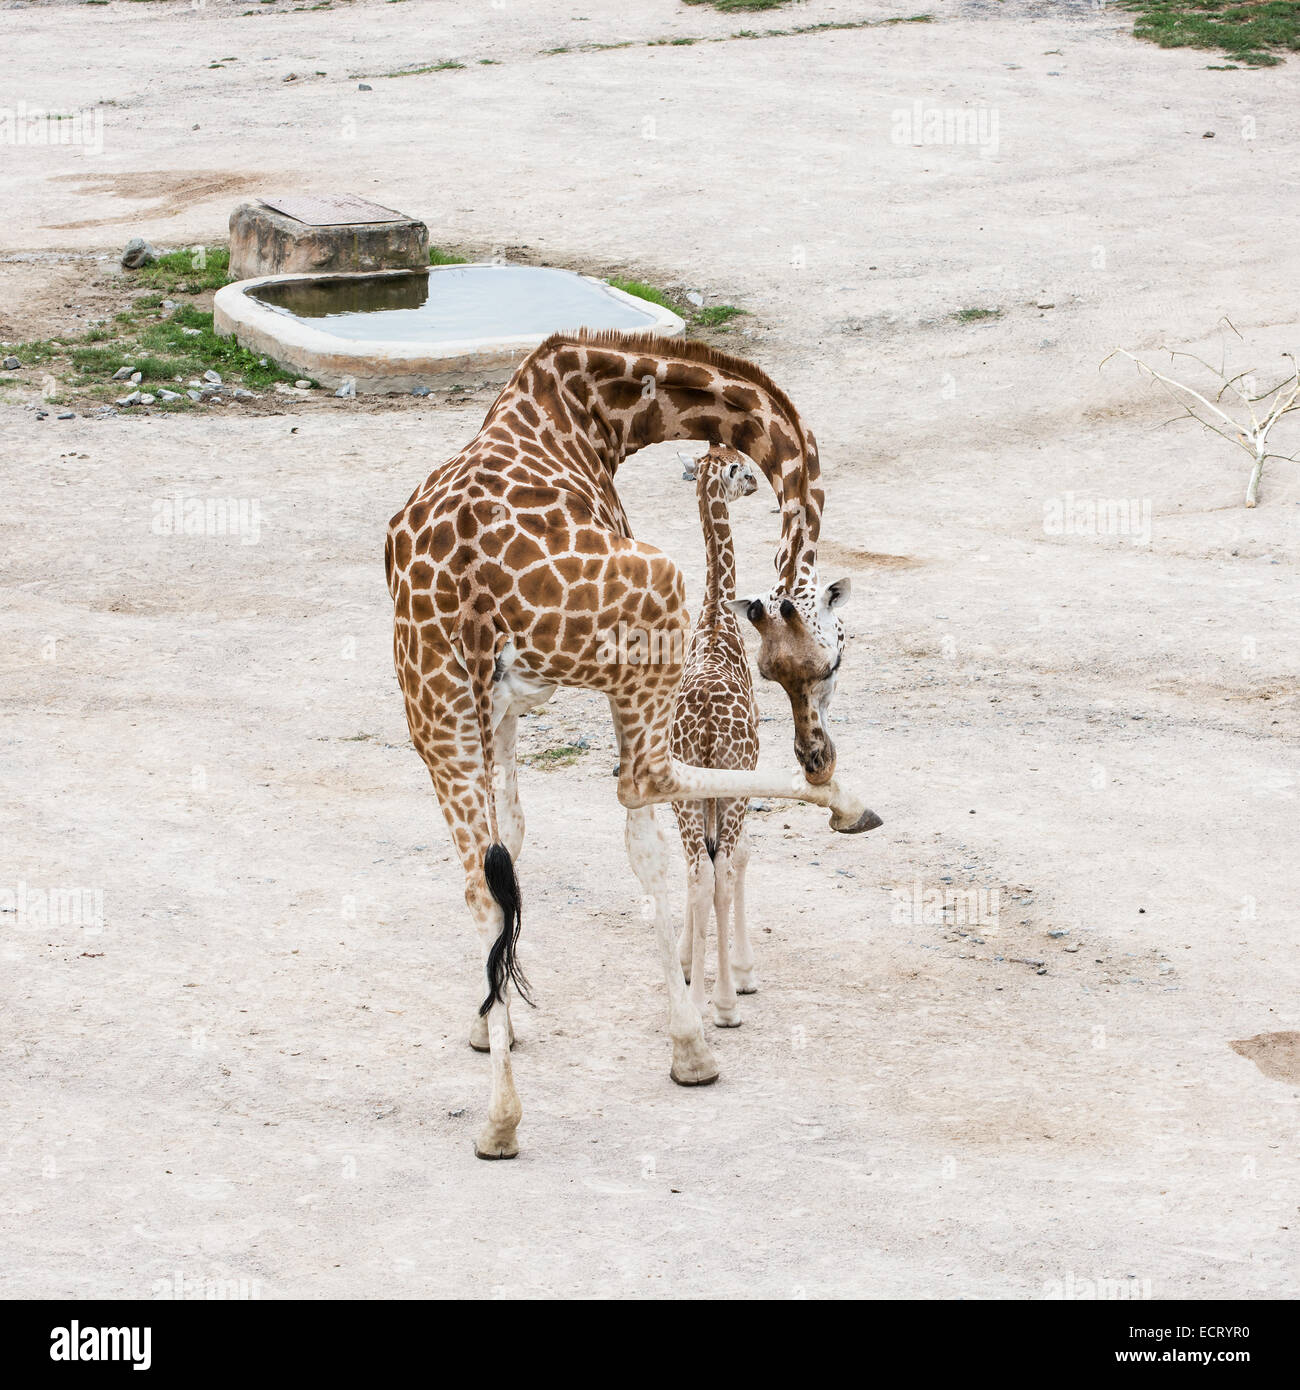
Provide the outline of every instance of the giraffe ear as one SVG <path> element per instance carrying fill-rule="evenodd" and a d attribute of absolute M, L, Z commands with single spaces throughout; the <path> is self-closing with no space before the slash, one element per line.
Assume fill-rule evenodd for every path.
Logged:
<path fill-rule="evenodd" d="M 765 606 L 761 597 L 751 597 L 747 598 L 734 598 L 723 601 L 723 606 L 738 618 L 746 618 L 755 628 L 760 628 L 766 620 L 767 615 Z"/>
<path fill-rule="evenodd" d="M 679 451 L 678 457 L 683 469 L 682 480 L 692 481 L 696 480 L 698 469 L 698 458 Z"/>
<path fill-rule="evenodd" d="M 851 579 L 846 577 L 826 585 L 822 592 L 822 600 L 827 609 L 833 610 L 846 601 L 851 594 Z"/>

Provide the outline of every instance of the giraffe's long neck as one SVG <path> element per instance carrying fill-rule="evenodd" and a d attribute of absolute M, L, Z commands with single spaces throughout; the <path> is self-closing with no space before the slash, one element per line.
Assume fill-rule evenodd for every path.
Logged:
<path fill-rule="evenodd" d="M 511 413 L 544 417 L 543 438 L 548 430 L 558 444 L 567 439 L 574 455 L 613 474 L 628 455 L 656 442 L 688 439 L 729 446 L 746 454 L 761 468 L 778 496 L 781 510 L 781 540 L 775 560 L 780 590 L 791 594 L 807 592 L 816 583 L 816 550 L 823 499 L 816 442 L 790 401 L 759 369 L 742 360 L 696 346 L 638 335 L 600 334 L 549 339 L 527 359 L 490 413 L 484 427 L 509 420 Z"/>
<path fill-rule="evenodd" d="M 716 472 L 702 470 L 697 487 L 698 505 L 706 552 L 706 579 L 704 599 L 699 620 L 699 629 L 718 632 L 724 602 L 735 597 L 735 560 L 728 506 L 721 479 Z"/>

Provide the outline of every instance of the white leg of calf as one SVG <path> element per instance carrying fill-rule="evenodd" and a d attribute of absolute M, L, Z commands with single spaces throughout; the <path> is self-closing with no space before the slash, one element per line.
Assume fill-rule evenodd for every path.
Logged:
<path fill-rule="evenodd" d="M 747 831 L 742 831 L 733 858 L 736 874 L 734 904 L 735 943 L 733 961 L 733 977 L 737 994 L 748 994 L 757 992 L 757 975 L 753 950 L 748 930 L 745 901 L 745 878 L 750 852 L 750 844 Z"/>
<path fill-rule="evenodd" d="M 683 1085 L 701 1085 L 714 1081 L 718 1073 L 717 1065 L 705 1041 L 700 1013 L 690 998 L 677 954 L 668 902 L 669 853 L 666 841 L 656 821 L 653 806 L 629 809 L 626 826 L 626 841 L 630 862 L 653 909 L 654 926 L 669 996 L 669 1030 L 673 1046 L 672 1079 Z"/>
<path fill-rule="evenodd" d="M 736 882 L 736 869 L 731 855 L 719 853 L 714 862 L 714 913 L 717 923 L 717 949 L 718 965 L 713 994 L 714 1022 L 717 1027 L 736 1027 L 741 1023 L 731 965 L 729 943 L 729 927 Z"/>
<path fill-rule="evenodd" d="M 696 1008 L 702 1013 L 706 1001 L 705 984 L 708 929 L 714 894 L 714 875 L 713 862 L 705 857 L 688 871 L 687 926 L 691 933 L 690 948 L 690 972 L 691 998 Z"/>

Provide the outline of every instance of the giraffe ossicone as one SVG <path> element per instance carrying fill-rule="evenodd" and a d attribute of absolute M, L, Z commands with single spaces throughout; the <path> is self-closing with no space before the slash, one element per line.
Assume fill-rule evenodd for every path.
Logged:
<path fill-rule="evenodd" d="M 413 744 L 425 763 L 465 872 L 465 896 L 483 951 L 486 993 L 471 1041 L 488 1043 L 492 1062 L 492 1095 L 475 1150 L 485 1158 L 513 1157 L 521 1109 L 512 1073 L 508 995 L 523 986 L 516 956 L 522 906 L 516 870 L 524 833 L 515 755 L 519 717 L 565 684 L 600 691 L 609 701 L 620 749 L 619 800 L 627 810 L 626 842 L 632 866 L 655 909 L 656 938 L 668 988 L 673 1077 L 697 1085 L 717 1075 L 679 966 L 669 910 L 667 843 L 653 813 L 655 803 L 736 797 L 792 797 L 828 807 L 834 829 L 855 833 L 880 823 L 862 800 L 834 780 L 834 754 L 823 728 L 827 671 L 839 658 L 798 615 L 816 588 L 815 554 L 823 499 L 815 441 L 784 393 L 757 366 L 702 345 L 639 334 L 556 334 L 530 353 L 497 398 L 473 441 L 426 478 L 389 524 L 384 563 L 394 607 L 394 659 Z M 790 695 L 803 778 L 791 783 L 780 773 L 694 768 L 671 755 L 671 725 L 688 621 L 681 575 L 668 555 L 634 538 L 613 480 L 622 460 L 650 443 L 697 438 L 746 453 L 774 486 L 782 510 L 776 592 L 791 599 L 790 641 L 772 642 L 768 669 Z M 665 636 L 655 660 L 602 660 L 600 633 L 623 627 Z M 787 623 L 780 601 L 764 619 L 769 628 Z"/>

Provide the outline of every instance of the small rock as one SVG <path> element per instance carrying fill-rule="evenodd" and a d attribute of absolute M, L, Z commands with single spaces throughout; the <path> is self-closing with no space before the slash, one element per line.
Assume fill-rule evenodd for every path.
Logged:
<path fill-rule="evenodd" d="M 137 237 L 130 240 L 122 254 L 120 263 L 125 268 L 133 269 L 142 267 L 157 259 L 157 252 L 149 243 L 142 238 Z"/>
<path fill-rule="evenodd" d="M 1207 131 L 1203 133 L 1202 139 L 1211 139 L 1215 138 L 1215 132 L 1211 131 Z"/>
<path fill-rule="evenodd" d="M 210 369 L 204 372 L 203 377 L 204 381 L 218 386 L 222 385 L 222 377 L 215 371 Z"/>
<path fill-rule="evenodd" d="M 16 356 L 10 355 L 3 358 L 3 368 L 6 370 L 18 370 L 22 364 Z"/>
<path fill-rule="evenodd" d="M 174 401 L 182 398 L 178 393 L 165 389 L 160 389 L 158 393 L 159 399 L 163 401 Z"/>
<path fill-rule="evenodd" d="M 352 398 L 356 396 L 355 382 L 348 380 L 335 391 L 334 395 L 339 398 Z"/>
<path fill-rule="evenodd" d="M 124 407 L 132 406 L 139 402 L 142 394 L 138 391 L 133 391 L 126 396 L 117 400 L 116 405 Z"/>
<path fill-rule="evenodd" d="M 198 402 L 202 400 L 202 395 L 200 391 L 195 389 L 189 389 L 186 393 L 189 398 L 193 401 Z"/>
<path fill-rule="evenodd" d="M 282 81 L 287 83 L 292 82 L 297 80 L 297 73 L 290 73 L 283 77 Z"/>
<path fill-rule="evenodd" d="M 70 420 L 75 419 L 75 413 L 71 412 L 66 412 L 58 414 L 57 418 L 61 420 Z"/>
<path fill-rule="evenodd" d="M 182 326 L 181 331 L 184 335 L 191 336 L 199 336 L 201 331 L 200 329 Z"/>
<path fill-rule="evenodd" d="M 132 368 L 128 366 L 123 366 L 116 371 L 113 375 L 113 380 L 129 380 L 132 374 Z"/>
<path fill-rule="evenodd" d="M 369 91 L 373 90 L 372 85 L 365 83 L 358 83 L 358 90 L 363 91 Z"/>
<path fill-rule="evenodd" d="M 132 384 L 139 385 L 142 381 L 142 371 L 135 371 L 130 373 L 128 378 Z"/>
<path fill-rule="evenodd" d="M 177 307 L 175 302 L 168 299 L 164 299 L 161 304 L 162 309 L 170 311 Z"/>
<path fill-rule="evenodd" d="M 257 399 L 256 394 L 242 387 L 232 387 L 231 394 L 235 399 L 244 400 L 248 400 Z"/>
<path fill-rule="evenodd" d="M 424 397 L 430 395 L 430 388 L 423 386 L 418 386 L 413 389 L 411 394 L 418 397 Z"/>
<path fill-rule="evenodd" d="M 311 389 L 311 382 L 306 379 L 298 379 L 294 381 L 294 386 L 299 389 Z"/>
<path fill-rule="evenodd" d="M 153 394 L 146 393 L 139 395 L 139 403 L 146 406 L 155 403 L 156 398 Z"/>

